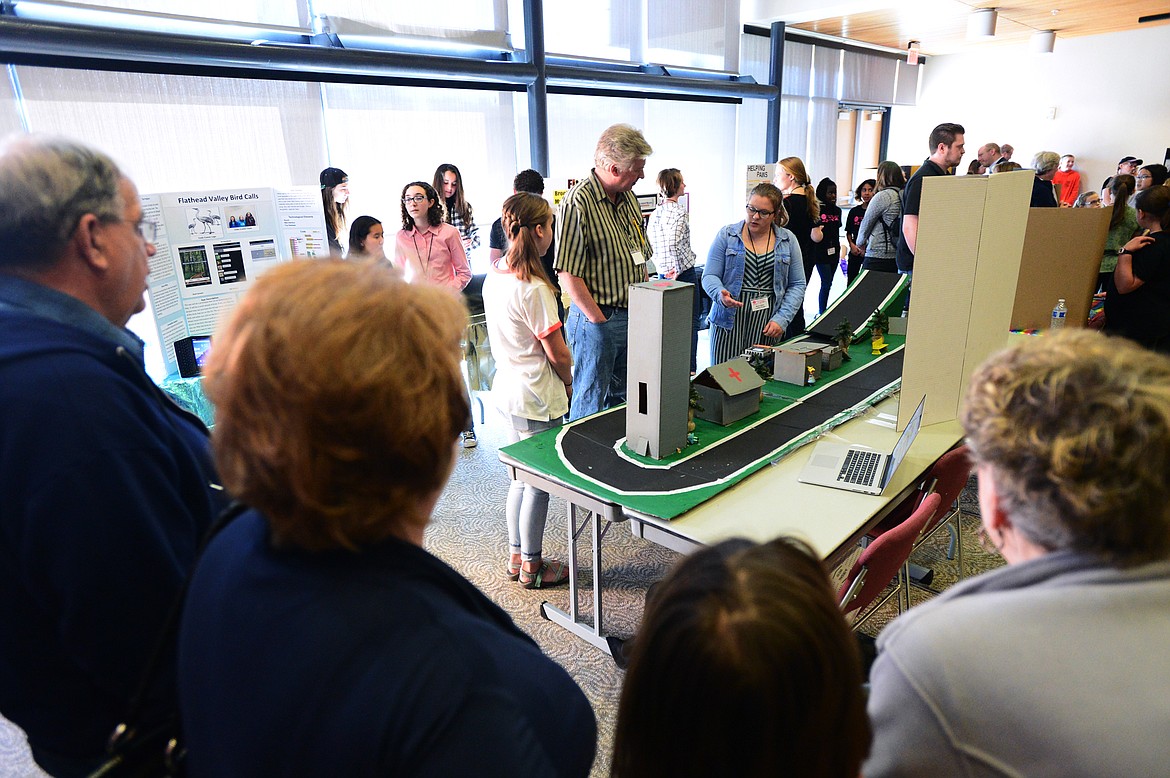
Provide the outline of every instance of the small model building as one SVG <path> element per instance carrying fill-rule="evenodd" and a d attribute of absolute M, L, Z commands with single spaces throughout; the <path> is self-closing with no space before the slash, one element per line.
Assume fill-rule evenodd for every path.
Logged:
<path fill-rule="evenodd" d="M 809 383 L 810 370 L 814 381 L 820 378 L 823 344 L 809 343 L 798 343 L 791 346 L 776 348 L 773 365 L 773 380 L 798 385 L 805 385 Z"/>
<path fill-rule="evenodd" d="M 774 348 L 770 346 L 755 345 L 746 349 L 742 355 L 749 363 L 759 376 L 766 381 L 772 379 L 773 371 Z"/>
<path fill-rule="evenodd" d="M 688 425 L 690 354 L 689 347 L 694 285 L 662 279 L 634 285 L 630 288 L 629 307 L 626 430 L 626 446 L 639 455 L 660 459 L 687 446 Z"/>
<path fill-rule="evenodd" d="M 738 357 L 731 360 L 714 365 L 701 372 L 694 380 L 692 385 L 702 398 L 703 410 L 696 412 L 697 417 L 725 426 L 757 412 L 760 404 L 760 389 L 765 383 L 744 357 Z"/>
<path fill-rule="evenodd" d="M 821 370 L 824 372 L 836 370 L 841 366 L 843 357 L 843 351 L 842 347 L 836 345 L 832 345 L 821 348 L 822 359 Z"/>

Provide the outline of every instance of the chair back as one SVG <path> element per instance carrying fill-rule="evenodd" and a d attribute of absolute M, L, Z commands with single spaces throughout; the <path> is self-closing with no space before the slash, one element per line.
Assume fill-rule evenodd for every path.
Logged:
<path fill-rule="evenodd" d="M 868 533 L 871 537 L 877 537 L 902 524 L 920 505 L 926 494 L 933 492 L 941 495 L 940 510 L 933 516 L 924 529 L 923 534 L 929 534 L 951 514 L 950 509 L 969 480 L 971 469 L 968 448 L 965 444 L 947 452 L 934 464 L 921 483 L 921 487 L 908 495 L 903 501 L 893 508 L 885 518 Z"/>
<path fill-rule="evenodd" d="M 937 513 L 942 503 L 942 497 L 936 493 L 930 493 L 906 520 L 896 527 L 875 538 L 863 551 L 853 565 L 838 593 L 842 609 L 846 613 L 867 607 L 886 588 L 909 558 L 916 540 L 926 525 Z M 844 602 L 855 582 L 864 573 L 864 578 L 860 587 Z"/>
<path fill-rule="evenodd" d="M 923 531 L 928 533 L 949 516 L 951 507 L 959 497 L 969 480 L 972 469 L 968 448 L 965 444 L 945 453 L 931 469 L 927 482 L 930 490 L 941 497 L 939 509 L 925 527 Z"/>

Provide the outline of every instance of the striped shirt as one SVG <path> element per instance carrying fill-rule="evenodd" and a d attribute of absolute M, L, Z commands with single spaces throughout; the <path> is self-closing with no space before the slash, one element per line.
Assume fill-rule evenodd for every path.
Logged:
<path fill-rule="evenodd" d="M 660 274 L 665 275 L 673 271 L 677 274 L 694 267 L 696 256 L 691 244 L 689 216 L 684 207 L 675 201 L 664 200 L 650 216 L 647 231 L 654 253 L 655 263 Z"/>
<path fill-rule="evenodd" d="M 645 265 L 634 264 L 633 252 L 638 251 L 648 260 L 653 253 L 642 228 L 642 218 L 636 197 L 630 191 L 620 193 L 616 204 L 610 201 L 595 173 L 591 176 L 573 187 L 561 201 L 557 223 L 557 252 L 555 268 L 581 278 L 598 306 L 628 307 L 629 286 L 647 279 Z"/>

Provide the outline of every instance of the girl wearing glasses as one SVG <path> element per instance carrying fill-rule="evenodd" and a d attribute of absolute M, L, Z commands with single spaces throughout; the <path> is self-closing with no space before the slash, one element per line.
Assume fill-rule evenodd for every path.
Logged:
<path fill-rule="evenodd" d="M 1166 183 L 1168 176 L 1168 170 L 1164 165 L 1158 164 L 1149 164 L 1140 168 L 1134 176 L 1135 184 L 1135 188 L 1134 197 L 1139 192 L 1146 190 L 1153 186 L 1159 186 Z M 1130 206 L 1134 204 L 1131 198 Z"/>
<path fill-rule="evenodd" d="M 460 293 L 471 281 L 472 275 L 459 229 L 443 221 L 444 210 L 436 190 L 428 183 L 416 181 L 403 188 L 401 212 L 403 227 L 397 234 L 393 264 L 402 271 L 407 283 L 429 283 L 451 288 Z M 472 421 L 469 416 L 468 428 L 463 431 L 461 445 L 465 448 L 477 447 L 477 439 Z"/>
<path fill-rule="evenodd" d="M 396 236 L 394 264 L 402 270 L 408 283 L 425 282 L 450 287 L 459 292 L 471 281 L 471 274 L 459 231 L 451 225 L 443 223 L 443 209 L 435 190 L 430 184 L 415 181 L 403 188 L 401 213 L 403 227 Z"/>
<path fill-rule="evenodd" d="M 747 218 L 720 229 L 711 247 L 702 280 L 703 289 L 713 301 L 710 317 L 711 363 L 715 364 L 738 356 L 754 344 L 772 344 L 783 338 L 803 301 L 806 285 L 801 248 L 794 234 L 783 227 L 789 222 L 782 194 L 773 184 L 757 185 L 750 193 L 747 205 Z"/>

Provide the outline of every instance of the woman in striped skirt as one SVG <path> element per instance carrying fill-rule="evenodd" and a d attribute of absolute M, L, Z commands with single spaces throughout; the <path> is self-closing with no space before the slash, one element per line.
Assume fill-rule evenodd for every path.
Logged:
<path fill-rule="evenodd" d="M 788 220 L 780 190 L 771 184 L 760 184 L 751 191 L 746 208 L 748 218 L 720 229 L 711 247 L 702 281 L 704 290 L 713 301 L 710 317 L 711 363 L 715 364 L 738 356 L 754 344 L 773 344 L 782 339 L 803 300 L 806 286 L 801 250 L 795 236 L 784 227 Z"/>

